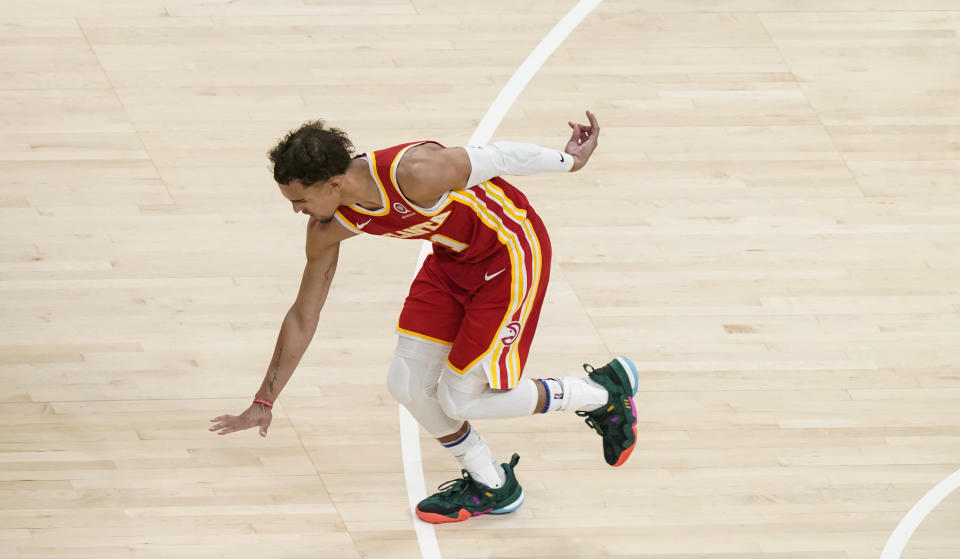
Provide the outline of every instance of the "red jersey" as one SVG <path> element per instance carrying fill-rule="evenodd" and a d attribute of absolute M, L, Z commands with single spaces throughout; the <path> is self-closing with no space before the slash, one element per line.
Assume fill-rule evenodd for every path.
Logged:
<path fill-rule="evenodd" d="M 396 238 L 429 240 L 433 245 L 433 254 L 428 256 L 413 282 L 398 323 L 398 329 L 401 334 L 452 346 L 446 362 L 455 372 L 463 374 L 479 365 L 492 388 L 509 389 L 519 382 L 537 324 L 549 276 L 551 249 L 546 229 L 526 198 L 518 189 L 499 177 L 465 188 L 448 191 L 430 208 L 419 207 L 404 196 L 397 183 L 396 172 L 400 160 L 408 149 L 426 142 L 414 142 L 368 153 L 366 157 L 371 173 L 379 188 L 382 204 L 379 210 L 368 210 L 358 205 L 341 206 L 334 215 L 338 222 L 351 231 Z"/>
<path fill-rule="evenodd" d="M 371 173 L 379 188 L 382 200 L 381 209 L 372 211 L 358 205 L 341 206 L 334 216 L 338 222 L 353 232 L 405 239 L 418 239 L 432 241 L 435 255 L 466 263 L 483 261 L 506 246 L 521 250 L 530 231 L 526 215 L 533 211 L 525 195 L 502 178 L 496 177 L 481 184 L 448 192 L 430 208 L 419 207 L 404 196 L 396 181 L 396 172 L 399 161 L 408 149 L 428 142 L 410 142 L 365 154 Z"/>

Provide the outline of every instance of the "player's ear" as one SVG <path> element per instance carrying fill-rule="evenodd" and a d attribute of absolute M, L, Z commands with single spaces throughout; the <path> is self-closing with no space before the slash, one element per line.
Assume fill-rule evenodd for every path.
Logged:
<path fill-rule="evenodd" d="M 336 175 L 327 180 L 326 183 L 330 188 L 334 192 L 338 192 L 343 188 L 343 183 L 344 175 Z"/>

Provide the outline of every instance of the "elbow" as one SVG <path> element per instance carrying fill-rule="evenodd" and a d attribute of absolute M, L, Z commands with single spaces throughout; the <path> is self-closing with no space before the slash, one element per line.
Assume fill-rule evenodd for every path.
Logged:
<path fill-rule="evenodd" d="M 313 306 L 297 302 L 288 310 L 287 318 L 293 322 L 295 327 L 299 330 L 315 330 L 318 324 L 319 320 L 320 309 Z"/>

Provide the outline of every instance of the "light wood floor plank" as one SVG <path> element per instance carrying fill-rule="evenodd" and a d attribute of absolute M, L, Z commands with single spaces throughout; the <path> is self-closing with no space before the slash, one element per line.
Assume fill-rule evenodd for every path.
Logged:
<path fill-rule="evenodd" d="M 566 126 L 588 107 L 602 119 L 601 145 L 589 167 L 576 175 L 517 178 L 550 229 L 555 257 L 551 284 L 527 375 L 580 375 L 580 365 L 629 354 L 640 367 L 640 444 L 630 462 L 615 471 L 603 464 L 599 439 L 573 415 L 475 423 L 502 459 L 517 451 L 527 502 L 514 514 L 436 528 L 443 557 L 613 557 L 689 559 L 874 559 L 907 509 L 960 464 L 960 366 L 960 18 L 954 0 L 724 1 L 606 0 L 573 32 L 534 78 L 497 129 L 496 138 L 561 146 Z M 258 384 L 303 268 L 303 221 L 276 192 L 264 153 L 290 128 L 319 117 L 347 130 L 361 151 L 421 138 L 462 145 L 509 76 L 573 3 L 544 0 L 443 1 L 433 0 L 198 2 L 191 0 L 112 2 L 6 1 L 0 16 L 0 387 L 0 558 L 418 557 L 403 481 L 396 406 L 383 383 L 395 342 L 393 329 L 420 246 L 361 237 L 347 241 L 316 338 L 280 401 L 267 439 L 250 432 L 221 438 L 206 431 L 209 417 L 242 411 Z M 908 545 L 902 559 L 951 559 L 957 555 L 960 496 L 951 495 L 928 516 Z M 427 490 L 457 476 L 458 464 L 426 435 L 421 439 Z"/>

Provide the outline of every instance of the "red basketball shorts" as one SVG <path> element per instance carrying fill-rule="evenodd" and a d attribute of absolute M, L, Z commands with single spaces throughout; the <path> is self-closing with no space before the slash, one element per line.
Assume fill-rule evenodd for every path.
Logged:
<path fill-rule="evenodd" d="M 481 366 L 492 389 L 510 389 L 519 382 L 536 329 L 550 274 L 551 247 L 548 235 L 542 221 L 533 211 L 528 211 L 525 234 L 513 247 L 505 246 L 484 261 L 467 263 L 454 260 L 444 254 L 429 254 L 412 284 L 399 319 L 398 328 L 400 333 L 452 345 L 447 364 L 461 375 L 477 366 Z"/>

